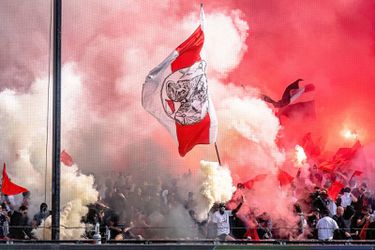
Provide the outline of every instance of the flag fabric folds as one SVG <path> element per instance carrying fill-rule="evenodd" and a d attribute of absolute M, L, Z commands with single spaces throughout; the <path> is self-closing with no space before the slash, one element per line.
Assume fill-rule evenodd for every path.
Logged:
<path fill-rule="evenodd" d="M 330 172 L 338 168 L 343 166 L 347 166 L 354 158 L 360 148 L 362 147 L 359 141 L 357 140 L 355 144 L 350 148 L 339 148 L 331 160 L 324 161 L 319 164 L 319 168 L 325 171 L 329 171 Z"/>
<path fill-rule="evenodd" d="M 327 192 L 328 196 L 334 201 L 336 200 L 338 195 L 342 189 L 345 185 L 339 181 L 335 180 L 337 181 L 334 181 L 328 189 Z"/>
<path fill-rule="evenodd" d="M 277 178 L 278 178 L 280 185 L 281 186 L 285 186 L 289 184 L 293 181 L 294 177 L 293 177 L 286 172 L 280 169 L 279 169 Z"/>
<path fill-rule="evenodd" d="M 282 108 L 290 104 L 295 102 L 302 94 L 306 92 L 312 91 L 316 88 L 313 84 L 309 84 L 305 86 L 301 87 L 299 86 L 299 82 L 304 80 L 300 79 L 298 79 L 292 83 L 288 85 L 284 91 L 281 99 L 277 101 L 275 101 L 271 98 L 269 96 L 263 95 L 263 100 L 270 103 L 276 108 Z"/>
<path fill-rule="evenodd" d="M 319 156 L 321 152 L 320 153 L 320 148 L 318 144 L 314 143 L 313 139 L 312 141 L 312 136 L 310 132 L 304 135 L 301 142 L 301 146 L 302 146 L 305 152 L 309 157 L 313 157 L 314 158 Z"/>
<path fill-rule="evenodd" d="M 6 195 L 16 195 L 21 193 L 28 192 L 28 190 L 27 189 L 12 182 L 11 181 L 8 176 L 6 170 L 6 165 L 4 162 L 2 177 L 2 183 L 1 192 Z"/>
<path fill-rule="evenodd" d="M 65 165 L 70 167 L 71 166 L 72 166 L 74 162 L 71 156 L 64 150 L 63 150 L 60 155 L 60 161 L 65 164 Z"/>
<path fill-rule="evenodd" d="M 208 90 L 206 72 L 206 62 L 203 57 L 202 48 L 204 44 L 204 18 L 203 7 L 201 7 L 200 24 L 190 37 L 180 45 L 162 62 L 156 67 L 149 72 L 143 85 L 142 92 L 142 106 L 162 124 L 169 132 L 178 144 L 179 155 L 183 156 L 193 148 L 196 144 L 208 144 L 216 142 L 217 130 L 217 121 L 215 111 Z"/>

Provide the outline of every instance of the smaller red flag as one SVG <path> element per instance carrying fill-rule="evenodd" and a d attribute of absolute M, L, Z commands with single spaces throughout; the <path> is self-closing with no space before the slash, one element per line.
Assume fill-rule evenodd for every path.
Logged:
<path fill-rule="evenodd" d="M 303 148 L 306 154 L 311 157 L 318 157 L 320 154 L 320 150 L 319 146 L 314 143 L 312 139 L 311 133 L 309 132 L 310 133 L 306 133 L 302 139 L 301 145 Z"/>
<path fill-rule="evenodd" d="M 6 195 L 16 195 L 22 193 L 27 192 L 29 191 L 25 188 L 15 184 L 12 182 L 11 181 L 8 176 L 6 170 L 6 166 L 5 162 L 3 168 L 2 183 L 1 192 Z"/>
<path fill-rule="evenodd" d="M 328 196 L 334 201 L 335 201 L 338 195 L 342 189 L 345 185 L 339 181 L 335 180 L 337 181 L 334 181 L 328 189 L 327 192 Z"/>
<path fill-rule="evenodd" d="M 70 167 L 71 166 L 72 166 L 74 162 L 73 161 L 72 157 L 64 150 L 61 153 L 60 158 L 61 162 L 65 164 L 65 165 Z"/>
<path fill-rule="evenodd" d="M 294 177 L 293 177 L 286 172 L 280 169 L 279 170 L 278 175 L 278 179 L 280 183 L 280 186 L 284 186 L 289 184 L 293 181 Z"/>
<path fill-rule="evenodd" d="M 267 175 L 265 174 L 260 174 L 249 180 L 244 183 L 243 184 L 244 187 L 248 189 L 251 189 L 253 186 L 255 182 L 264 180 L 265 179 Z"/>

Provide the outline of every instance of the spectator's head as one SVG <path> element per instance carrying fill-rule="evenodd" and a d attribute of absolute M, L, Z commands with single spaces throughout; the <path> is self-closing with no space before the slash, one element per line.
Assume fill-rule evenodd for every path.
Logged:
<path fill-rule="evenodd" d="M 328 197 L 327 190 L 326 189 L 322 189 L 322 192 L 321 190 L 320 194 L 322 198 L 323 199 L 327 199 Z"/>
<path fill-rule="evenodd" d="M 318 217 L 319 217 L 320 213 L 320 209 L 319 208 L 315 208 L 312 210 L 312 214 L 313 214 Z"/>
<path fill-rule="evenodd" d="M 343 190 L 344 193 L 350 193 L 351 191 L 350 187 L 345 187 Z"/>
<path fill-rule="evenodd" d="M 336 210 L 336 214 L 339 218 L 340 217 L 344 215 L 344 208 L 342 206 L 338 206 Z"/>
<path fill-rule="evenodd" d="M 22 196 L 25 198 L 30 198 L 30 192 L 28 191 L 24 192 L 23 191 Z"/>
<path fill-rule="evenodd" d="M 20 205 L 19 212 L 23 215 L 21 216 L 25 216 L 23 217 L 27 216 L 28 211 L 28 207 L 23 205 L 21 207 Z"/>
<path fill-rule="evenodd" d="M 40 208 L 40 212 L 46 212 L 48 208 L 47 204 L 43 202 L 42 204 L 41 202 Z"/>
<path fill-rule="evenodd" d="M 221 214 L 224 214 L 225 210 L 225 208 L 226 204 L 224 203 L 220 203 L 219 206 L 219 210 Z"/>
<path fill-rule="evenodd" d="M 363 206 L 362 209 L 362 214 L 367 215 L 369 215 L 371 212 L 371 207 L 365 206 Z"/>
<path fill-rule="evenodd" d="M 365 193 L 367 190 L 367 184 L 366 183 L 362 183 L 360 186 L 359 190 L 361 194 Z"/>

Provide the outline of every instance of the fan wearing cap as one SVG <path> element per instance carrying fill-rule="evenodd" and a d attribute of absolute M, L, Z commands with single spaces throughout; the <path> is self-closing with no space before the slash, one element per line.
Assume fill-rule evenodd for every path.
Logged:
<path fill-rule="evenodd" d="M 239 204 L 235 209 L 231 210 L 226 210 L 226 204 L 224 203 L 220 203 L 219 207 L 219 211 L 216 211 L 213 215 L 212 222 L 216 224 L 217 232 L 217 238 L 221 240 L 235 240 L 235 238 L 234 237 L 230 235 L 230 229 L 229 216 L 233 216 L 234 215 L 238 212 L 241 207 L 243 203 L 243 196 L 241 197 L 241 201 Z"/>

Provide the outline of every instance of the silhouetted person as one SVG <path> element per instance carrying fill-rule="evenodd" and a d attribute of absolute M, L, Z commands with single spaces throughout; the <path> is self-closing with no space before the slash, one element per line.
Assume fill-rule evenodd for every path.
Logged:
<path fill-rule="evenodd" d="M 18 211 L 14 211 L 12 215 L 11 214 L 10 223 L 9 236 L 10 238 L 19 239 L 30 239 L 30 228 L 28 224 L 29 219 L 28 216 L 28 208 L 25 206 L 21 206 Z"/>

